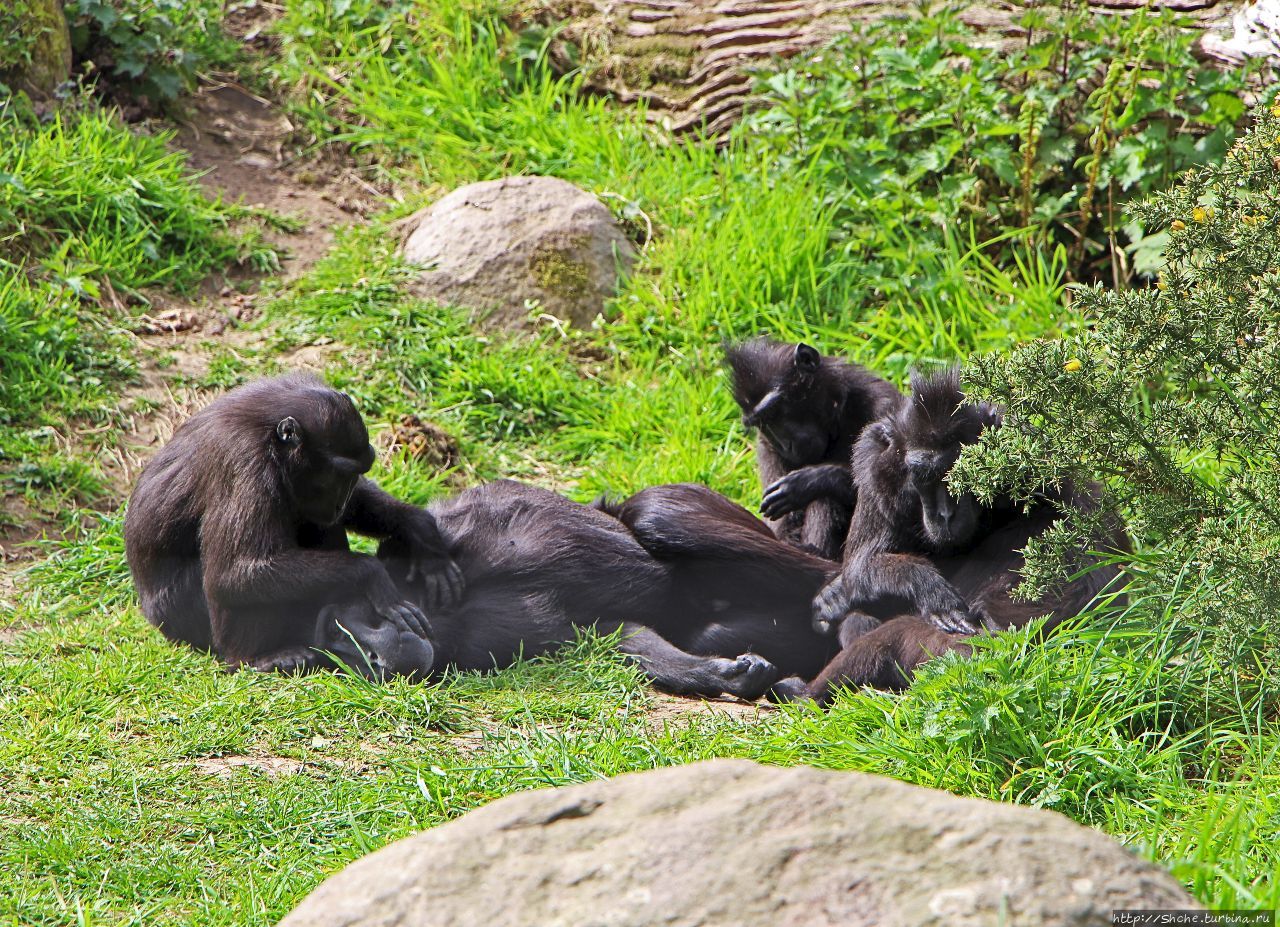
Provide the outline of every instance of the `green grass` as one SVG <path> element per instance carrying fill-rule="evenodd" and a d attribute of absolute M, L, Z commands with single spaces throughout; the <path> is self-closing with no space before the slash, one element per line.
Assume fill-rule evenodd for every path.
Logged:
<path fill-rule="evenodd" d="M 0 622 L 31 629 L 0 647 L 0 924 L 271 925 L 327 874 L 374 848 L 511 792 L 717 756 L 871 771 L 967 795 L 1052 808 L 1105 831 L 1168 866 L 1208 905 L 1280 905 L 1280 798 L 1274 694 L 1215 665 L 1173 600 L 1148 595 L 1139 570 L 1128 606 L 1110 608 L 1039 646 L 1017 633 L 994 641 L 971 661 L 941 660 L 904 696 L 845 692 L 827 714 L 796 706 L 749 721 L 701 713 L 654 722 L 653 696 L 605 643 L 588 638 L 561 654 L 488 676 L 456 675 L 431 685 L 378 685 L 330 674 L 298 679 L 224 673 L 212 659 L 167 645 L 136 611 L 115 515 L 41 562 L 12 618 Z M 287 366 L 291 348 L 336 341 L 326 375 L 354 396 L 376 434 L 409 411 L 431 418 L 460 440 L 462 469 L 450 479 L 404 457 L 381 460 L 374 475 L 397 495 L 424 503 L 449 491 L 450 483 L 515 475 L 581 498 L 680 480 L 704 481 L 750 506 L 759 501 L 752 453 L 719 369 L 722 341 L 760 331 L 810 340 L 902 379 L 911 365 L 938 364 L 1066 330 L 1082 322 L 1063 302 L 1066 258 L 1019 231 L 984 242 L 957 220 L 933 236 L 903 231 L 876 271 L 899 282 L 884 292 L 870 282 L 836 224 L 859 204 L 801 165 L 782 171 L 745 136 L 727 146 L 658 143 L 640 113 L 618 110 L 536 67 L 513 73 L 500 8 L 474 1 L 328 4 L 293 0 L 282 23 L 284 47 L 271 68 L 320 142 L 350 149 L 409 193 L 409 202 L 341 234 L 333 252 L 266 307 L 272 342 L 260 355 L 218 355 L 203 385 L 225 386 Z M 521 338 L 478 331 L 469 312 L 410 297 L 390 222 L 454 184 L 518 172 L 555 172 L 599 194 L 637 229 L 650 219 L 655 235 L 603 326 L 579 333 L 542 325 Z M 128 348 L 103 348 L 79 322 L 36 335 L 18 323 L 19 338 L 60 358 L 69 385 L 92 363 L 129 364 Z M 189 238 L 135 272 L 177 287 L 232 256 Z M 44 271 L 34 279 L 11 273 L 0 298 L 47 306 L 55 321 L 85 310 Z M 32 364 L 13 382 L 52 419 L 78 411 L 76 391 Z M 275 777 L 248 766 L 217 776 L 200 764 L 239 755 L 300 763 Z M 80 226 L 50 210 L 43 225 L 100 241 L 105 212 Z M 163 205 L 153 222 L 190 230 L 202 203 Z M 110 248 L 89 244 L 77 261 L 107 266 Z M 105 405 L 116 380 L 84 392 Z"/>
<path fill-rule="evenodd" d="M 206 198 L 180 155 L 167 149 L 166 138 L 136 135 L 111 112 L 96 109 L 86 100 L 74 100 L 46 121 L 38 122 L 15 101 L 0 101 L 0 129 L 9 141 L 0 148 L 0 486 L 24 496 L 35 511 L 50 517 L 102 494 L 101 471 L 88 456 L 69 456 L 56 435 L 80 428 L 102 433 L 118 422 L 116 399 L 136 369 L 136 347 L 127 332 L 129 318 L 146 310 L 148 289 L 188 292 L 212 271 L 239 262 L 275 267 L 275 254 L 261 242 L 257 221 L 246 209 Z"/>

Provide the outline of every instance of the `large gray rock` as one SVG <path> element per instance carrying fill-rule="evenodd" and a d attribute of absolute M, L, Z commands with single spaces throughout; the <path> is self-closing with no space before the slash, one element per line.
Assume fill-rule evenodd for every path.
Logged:
<path fill-rule="evenodd" d="M 963 798 L 865 774 L 765 767 L 744 761 L 722 760 L 617 777 L 612 780 L 513 795 L 368 856 L 321 884 L 280 927 L 427 927 L 431 925 L 527 925 L 531 927 L 784 927 L 788 925 L 856 927 L 1108 926 L 1113 908 L 1199 908 L 1169 873 L 1137 858 L 1108 838 L 1054 813 Z"/>
<path fill-rule="evenodd" d="M 426 267 L 415 288 L 419 295 L 446 303 L 492 311 L 487 320 L 504 328 L 524 325 L 529 314 L 524 301 L 535 298 L 548 313 L 584 328 L 604 309 L 605 300 L 616 294 L 619 270 L 630 270 L 635 251 L 605 206 L 598 199 L 564 180 L 552 177 L 520 176 L 468 185 L 452 192 L 410 218 L 402 255 L 409 261 Z"/>

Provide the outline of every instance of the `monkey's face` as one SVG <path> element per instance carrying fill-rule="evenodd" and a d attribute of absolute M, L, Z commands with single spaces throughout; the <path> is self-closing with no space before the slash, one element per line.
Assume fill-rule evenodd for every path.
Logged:
<path fill-rule="evenodd" d="M 801 466 L 818 463 L 824 459 L 831 441 L 829 430 L 823 422 L 816 421 L 810 411 L 802 407 L 791 413 L 775 407 L 776 414 L 753 422 L 783 461 L 792 466 Z"/>
<path fill-rule="evenodd" d="M 365 425 L 348 398 L 342 396 L 343 402 L 335 407 L 331 404 L 297 410 L 300 414 L 282 419 L 277 425 L 275 439 L 282 470 L 283 482 L 299 519 L 324 527 L 340 522 L 361 476 L 371 468 L 375 456 Z"/>
<path fill-rule="evenodd" d="M 434 649 L 431 642 L 396 625 L 393 621 L 380 615 L 364 601 L 337 605 L 330 605 L 321 610 L 318 620 L 317 647 L 334 657 L 351 671 L 380 683 L 393 676 L 421 679 L 429 675 L 434 663 Z"/>
<path fill-rule="evenodd" d="M 339 455 L 330 455 L 302 473 L 291 484 L 291 493 L 299 514 L 304 520 L 322 527 L 332 526 L 341 520 L 360 477 L 368 468 L 362 467 L 361 463 Z"/>
<path fill-rule="evenodd" d="M 831 385 L 823 375 L 820 354 L 810 346 L 801 343 L 794 347 L 791 363 L 775 375 L 766 392 L 757 399 L 752 396 L 744 410 L 743 420 L 746 427 L 757 427 L 764 438 L 786 464 L 795 467 L 819 463 L 825 459 L 838 430 L 838 400 Z"/>
<path fill-rule="evenodd" d="M 900 408 L 891 427 L 905 473 L 905 487 L 918 497 L 921 511 L 921 527 L 924 540 L 937 552 L 953 551 L 970 543 L 981 526 L 985 512 L 971 492 L 953 494 L 944 481 L 965 446 L 977 442 L 986 428 L 1000 427 L 1001 416 L 996 408 L 983 403 L 968 403 L 961 391 L 957 372 L 952 370 L 931 376 L 912 375 L 912 400 Z"/>
<path fill-rule="evenodd" d="M 972 540 L 979 527 L 982 510 L 973 494 L 968 491 L 954 496 L 944 480 L 959 455 L 960 447 L 958 443 L 942 449 L 930 448 L 911 448 L 904 453 L 908 487 L 919 499 L 923 535 L 929 546 L 938 552 L 947 552 L 964 546 Z"/>

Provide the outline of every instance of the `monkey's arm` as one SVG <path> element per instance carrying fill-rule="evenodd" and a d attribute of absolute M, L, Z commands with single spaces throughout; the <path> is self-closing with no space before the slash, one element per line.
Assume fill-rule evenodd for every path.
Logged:
<path fill-rule="evenodd" d="M 768 442 L 762 435 L 758 435 L 756 442 L 756 455 L 758 471 L 762 489 L 766 489 L 774 484 L 788 472 L 781 459 Z M 774 516 L 764 515 L 765 520 L 772 532 L 777 536 L 782 525 L 781 520 L 783 516 Z"/>
<path fill-rule="evenodd" d="M 883 598 L 895 598 L 907 601 L 914 612 L 940 629 L 952 633 L 972 633 L 978 629 L 964 599 L 927 558 L 917 555 L 865 549 L 852 551 L 840 574 L 820 591 L 814 603 L 814 628 L 825 633 L 850 611 L 872 608 Z"/>
<path fill-rule="evenodd" d="M 796 469 L 778 478 L 766 486 L 760 510 L 765 517 L 777 519 L 791 512 L 801 510 L 817 500 L 831 500 L 850 508 L 855 504 L 856 492 L 849 466 L 834 464 L 819 464 Z"/>
<path fill-rule="evenodd" d="M 425 587 L 427 607 L 433 610 L 447 608 L 461 599 L 465 586 L 463 574 L 453 560 L 433 516 L 428 510 L 402 502 L 383 490 L 370 480 L 362 477 L 358 483 L 344 514 L 343 526 L 368 536 L 399 541 L 407 547 L 410 553 L 409 580 L 421 579 Z"/>
<path fill-rule="evenodd" d="M 303 668 L 298 652 L 314 645 L 314 616 L 309 616 L 306 631 L 297 630 L 294 646 L 277 655 L 254 652 L 254 643 L 262 639 L 261 629 L 254 626 L 262 614 L 277 610 L 282 617 L 296 613 L 299 603 L 364 595 L 377 612 L 411 633 L 429 637 L 430 628 L 420 610 L 404 600 L 380 562 L 373 557 L 340 550 L 297 548 L 283 530 L 284 517 L 267 504 L 207 512 L 200 530 L 204 593 L 209 604 L 213 650 L 233 665 L 251 661 L 263 668 Z"/>

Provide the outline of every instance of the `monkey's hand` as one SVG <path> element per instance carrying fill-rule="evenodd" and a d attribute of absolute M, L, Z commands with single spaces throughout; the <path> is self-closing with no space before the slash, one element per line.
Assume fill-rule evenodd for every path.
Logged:
<path fill-rule="evenodd" d="M 973 615 L 963 602 L 954 607 L 929 611 L 923 617 L 930 623 L 942 631 L 950 633 L 970 635 L 979 632 L 981 625 L 979 619 Z"/>
<path fill-rule="evenodd" d="M 465 590 L 465 580 L 462 572 L 447 551 L 433 517 L 428 512 L 422 512 L 421 517 L 412 521 L 399 539 L 407 545 L 409 552 L 409 563 L 406 578 L 409 582 L 421 581 L 425 590 L 425 602 L 428 609 L 434 611 L 449 608 L 461 599 Z"/>
<path fill-rule="evenodd" d="M 382 577 L 385 582 L 377 582 L 370 590 L 368 594 L 369 601 L 377 615 L 393 624 L 401 630 L 427 640 L 432 638 L 432 628 L 426 617 L 418 606 L 402 598 L 394 583 L 383 572 Z"/>
<path fill-rule="evenodd" d="M 813 603 L 813 628 L 819 634 L 830 635 L 850 610 L 851 602 L 842 574 L 838 574 L 821 589 Z"/>
<path fill-rule="evenodd" d="M 402 629 L 429 641 L 432 636 L 432 629 L 428 620 L 420 609 L 415 605 L 407 601 L 401 601 L 386 608 L 379 608 L 378 613 L 383 617 L 393 622 Z"/>
<path fill-rule="evenodd" d="M 777 520 L 792 512 L 804 509 L 812 500 L 808 477 L 803 468 L 786 474 L 766 487 L 761 505 L 761 513 L 768 519 Z"/>

